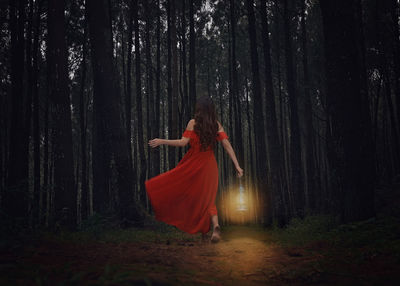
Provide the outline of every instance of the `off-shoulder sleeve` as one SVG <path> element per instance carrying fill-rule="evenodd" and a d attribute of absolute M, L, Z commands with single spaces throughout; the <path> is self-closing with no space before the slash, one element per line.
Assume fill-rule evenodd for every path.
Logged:
<path fill-rule="evenodd" d="M 222 141 L 223 139 L 227 139 L 229 138 L 225 132 L 223 131 L 217 133 L 217 138 L 216 136 L 217 141 Z"/>
<path fill-rule="evenodd" d="M 192 138 L 192 135 L 193 131 L 192 130 L 188 130 L 186 129 L 183 133 L 182 137 L 183 135 L 183 137 Z"/>

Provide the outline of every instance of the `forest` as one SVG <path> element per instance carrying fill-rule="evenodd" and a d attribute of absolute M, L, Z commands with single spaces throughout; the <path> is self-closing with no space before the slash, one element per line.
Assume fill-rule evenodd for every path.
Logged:
<path fill-rule="evenodd" d="M 235 237 L 235 227 L 260 226 L 280 233 L 293 224 L 315 217 L 332 217 L 336 226 L 378 219 L 383 211 L 394 221 L 389 235 L 396 243 L 389 259 L 400 259 L 400 203 L 400 4 L 398 0 L 42 0 L 0 0 L 0 231 L 2 240 L 21 239 L 40 233 L 79 233 L 102 221 L 101 230 L 110 226 L 137 236 L 150 227 L 165 231 L 165 226 L 156 223 L 144 182 L 175 167 L 189 149 L 164 146 L 152 149 L 147 142 L 154 138 L 179 139 L 193 115 L 197 97 L 209 96 L 216 106 L 218 118 L 226 131 L 245 175 L 238 180 L 232 161 L 220 145 L 214 150 L 219 172 L 219 184 L 216 202 L 221 225 Z"/>

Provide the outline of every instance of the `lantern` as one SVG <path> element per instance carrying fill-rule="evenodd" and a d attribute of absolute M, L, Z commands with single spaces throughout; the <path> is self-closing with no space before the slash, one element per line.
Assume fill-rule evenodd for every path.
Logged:
<path fill-rule="evenodd" d="M 247 211 L 247 206 L 245 200 L 245 192 L 244 188 L 242 184 L 242 182 L 239 178 L 239 191 L 237 203 L 237 211 L 238 211 L 242 212 Z"/>

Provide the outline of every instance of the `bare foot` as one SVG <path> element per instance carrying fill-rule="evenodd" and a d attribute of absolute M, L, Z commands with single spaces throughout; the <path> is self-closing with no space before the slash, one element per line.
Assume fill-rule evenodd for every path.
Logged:
<path fill-rule="evenodd" d="M 211 242 L 216 243 L 220 241 L 221 237 L 221 233 L 220 226 L 218 225 L 214 227 L 213 232 L 211 238 Z"/>

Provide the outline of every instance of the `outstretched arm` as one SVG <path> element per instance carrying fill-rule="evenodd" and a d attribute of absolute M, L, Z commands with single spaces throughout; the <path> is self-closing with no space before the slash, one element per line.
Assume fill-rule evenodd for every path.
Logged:
<path fill-rule="evenodd" d="M 153 148 L 154 148 L 160 145 L 165 145 L 179 147 L 183 147 L 187 145 L 190 139 L 191 138 L 183 137 L 183 135 L 181 139 L 163 139 L 157 138 L 150 140 L 148 144 Z M 186 129 L 191 130 L 193 130 L 194 122 L 194 120 L 190 120 L 188 124 Z"/>
<path fill-rule="evenodd" d="M 228 154 L 233 162 L 237 172 L 238 177 L 241 177 L 243 174 L 243 170 L 240 166 L 232 146 L 228 139 L 223 139 L 221 142 L 225 150 Z M 219 132 L 223 132 L 224 130 L 222 126 L 218 121 L 219 128 Z"/>
<path fill-rule="evenodd" d="M 149 145 L 154 148 L 160 145 L 166 145 L 178 147 L 182 147 L 186 145 L 189 142 L 190 138 L 183 137 L 180 139 L 176 139 L 172 140 L 168 139 L 162 139 L 156 138 L 152 140 L 149 141 Z"/>

